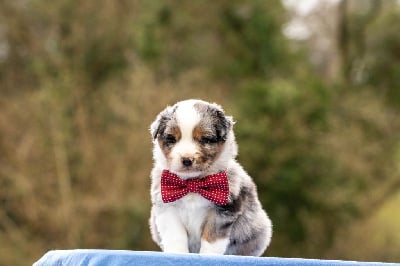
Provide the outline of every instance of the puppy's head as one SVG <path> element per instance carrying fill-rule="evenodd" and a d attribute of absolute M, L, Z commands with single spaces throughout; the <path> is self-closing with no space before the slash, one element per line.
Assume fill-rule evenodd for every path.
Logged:
<path fill-rule="evenodd" d="M 154 142 L 154 156 L 156 161 L 160 159 L 166 164 L 165 167 L 183 178 L 191 178 L 196 177 L 209 170 L 225 157 L 232 157 L 236 156 L 233 132 L 232 131 L 233 122 L 231 117 L 226 116 L 220 106 L 199 100 L 187 100 L 178 103 L 171 107 L 168 107 L 159 114 L 156 119 L 151 125 L 150 129 Z"/>

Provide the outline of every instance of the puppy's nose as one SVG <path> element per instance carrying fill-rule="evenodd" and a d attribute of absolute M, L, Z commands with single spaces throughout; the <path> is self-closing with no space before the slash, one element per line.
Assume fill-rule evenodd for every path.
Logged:
<path fill-rule="evenodd" d="M 187 157 L 183 157 L 182 160 L 182 164 L 187 167 L 188 167 L 192 166 L 193 160 L 191 158 Z"/>

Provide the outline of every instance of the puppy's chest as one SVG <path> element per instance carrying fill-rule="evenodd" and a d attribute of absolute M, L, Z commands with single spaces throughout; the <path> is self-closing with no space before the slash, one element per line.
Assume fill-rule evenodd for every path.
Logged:
<path fill-rule="evenodd" d="M 207 216 L 208 211 L 211 206 L 212 208 L 212 203 L 205 199 L 201 196 L 197 194 L 190 193 L 183 198 L 182 198 L 180 202 L 175 206 L 178 208 L 178 212 L 181 220 L 187 231 L 189 238 L 194 238 L 199 239 L 201 235 L 202 227 Z"/>

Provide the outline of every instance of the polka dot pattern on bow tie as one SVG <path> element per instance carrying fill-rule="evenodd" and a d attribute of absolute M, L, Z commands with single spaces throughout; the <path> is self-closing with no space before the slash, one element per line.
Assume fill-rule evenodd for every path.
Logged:
<path fill-rule="evenodd" d="M 183 180 L 176 175 L 177 174 L 172 173 L 167 170 L 163 170 L 161 177 L 161 189 L 162 199 L 164 203 L 167 203 L 175 201 L 183 197 L 189 193 L 197 193 L 201 195 L 208 200 L 221 205 L 226 205 L 228 201 L 229 191 L 229 186 L 228 179 L 227 175 L 225 171 L 210 175 L 200 179 L 195 179 Z"/>

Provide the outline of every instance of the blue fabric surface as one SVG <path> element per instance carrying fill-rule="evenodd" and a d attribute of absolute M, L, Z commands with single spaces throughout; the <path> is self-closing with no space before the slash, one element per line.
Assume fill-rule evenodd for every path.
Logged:
<path fill-rule="evenodd" d="M 143 251 L 104 250 L 56 250 L 47 252 L 40 260 L 33 264 L 35 266 L 65 266 L 69 265 L 80 266 L 94 266 L 117 265 L 144 265 L 148 266 L 171 265 L 177 266 L 184 265 L 252 265 L 262 265 L 281 266 L 298 265 L 302 266 L 309 265 L 317 266 L 318 265 L 343 266 L 348 265 L 357 266 L 400 265 L 396 263 L 362 262 L 349 261 L 329 260 L 290 258 L 262 257 L 229 256 L 213 255 L 191 254 L 178 254 L 157 252 Z"/>

